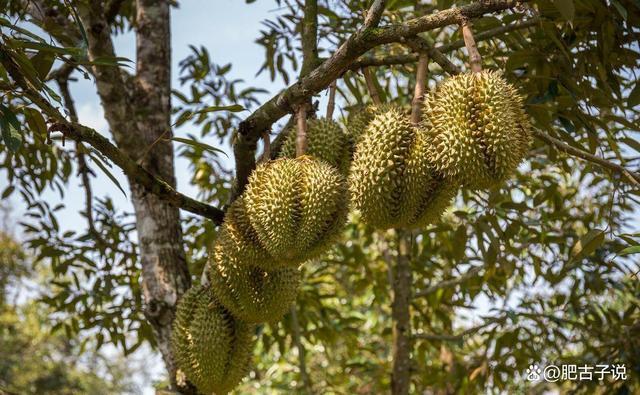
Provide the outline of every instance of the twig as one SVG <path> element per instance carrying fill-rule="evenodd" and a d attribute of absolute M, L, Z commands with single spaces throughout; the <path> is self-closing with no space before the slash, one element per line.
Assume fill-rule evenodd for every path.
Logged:
<path fill-rule="evenodd" d="M 472 335 L 493 324 L 503 322 L 508 318 L 506 317 L 497 317 L 493 318 L 490 318 L 482 324 L 469 328 L 463 331 L 456 335 L 444 335 L 434 334 L 420 333 L 414 334 L 411 336 L 415 339 L 419 339 L 435 341 L 459 341 L 463 339 L 468 336 Z"/>
<path fill-rule="evenodd" d="M 416 83 L 412 103 L 411 120 L 414 125 L 418 125 L 421 120 L 422 99 L 423 100 L 426 88 L 426 81 L 428 70 L 428 65 L 429 59 L 426 53 L 420 53 L 416 74 Z"/>
<path fill-rule="evenodd" d="M 382 101 L 372 73 L 371 72 L 370 68 L 364 68 L 362 71 L 364 76 L 367 87 L 373 103 L 376 105 L 382 104 Z"/>
<path fill-rule="evenodd" d="M 629 182 L 637 186 L 640 185 L 640 173 L 631 171 L 620 165 L 608 161 L 591 154 L 581 149 L 573 147 L 535 128 L 532 133 L 539 139 L 549 144 L 554 146 L 561 151 L 571 155 L 593 163 L 619 174 L 624 175 Z"/>
<path fill-rule="evenodd" d="M 396 55 L 381 57 L 377 57 L 371 56 L 363 58 L 350 66 L 350 70 L 356 71 L 368 66 L 386 66 L 412 64 L 418 60 L 418 54 L 408 54 L 404 55 Z M 476 41 L 481 41 L 493 38 L 502 34 L 531 27 L 535 25 L 540 21 L 536 18 L 532 18 L 525 21 L 521 21 L 507 25 L 487 30 L 476 34 L 475 37 Z M 435 49 L 444 54 L 461 48 L 465 46 L 464 40 L 460 39 L 450 43 L 437 46 Z"/>
<path fill-rule="evenodd" d="M 459 74 L 461 71 L 459 67 L 454 64 L 441 52 L 437 49 L 431 45 L 424 39 L 418 36 L 416 36 L 406 40 L 406 44 L 414 51 L 420 53 L 425 53 L 435 62 L 440 65 L 443 70 L 452 75 Z"/>
<path fill-rule="evenodd" d="M 470 68 L 472 72 L 482 72 L 482 59 L 477 47 L 471 27 L 471 21 L 466 17 L 461 17 L 460 24 L 462 32 L 464 42 L 468 52 L 469 58 Z"/>
<path fill-rule="evenodd" d="M 306 153 L 307 147 L 307 105 L 300 105 L 296 113 L 296 122 L 297 126 L 296 141 L 296 157 L 302 156 Z"/>
<path fill-rule="evenodd" d="M 328 102 L 326 110 L 326 119 L 332 120 L 335 107 L 335 99 L 337 87 L 337 82 L 335 79 L 331 84 L 329 88 L 329 95 Z"/>
<path fill-rule="evenodd" d="M 421 297 L 425 297 L 439 290 L 444 289 L 453 288 L 459 285 L 464 283 L 470 279 L 476 276 L 483 269 L 480 267 L 473 267 L 463 274 L 455 278 L 449 280 L 445 280 L 431 286 L 415 293 L 414 297 L 417 298 Z"/>

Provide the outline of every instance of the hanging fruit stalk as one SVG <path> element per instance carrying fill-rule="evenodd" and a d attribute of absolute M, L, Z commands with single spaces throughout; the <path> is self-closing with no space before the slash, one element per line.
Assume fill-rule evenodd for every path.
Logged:
<path fill-rule="evenodd" d="M 475 73 L 482 71 L 482 61 L 481 56 L 478 50 L 475 40 L 471 27 L 471 23 L 468 18 L 463 17 L 460 22 L 464 42 L 466 48 L 468 52 L 470 67 L 471 71 Z"/>
<path fill-rule="evenodd" d="M 428 69 L 428 55 L 425 53 L 420 53 L 416 74 L 416 84 L 414 92 L 414 96 L 412 102 L 411 121 L 414 125 L 418 125 L 420 123 L 422 112 L 422 103 L 426 88 L 426 80 Z"/>
<path fill-rule="evenodd" d="M 329 90 L 329 95 L 326 114 L 326 119 L 330 120 L 331 119 L 333 118 L 333 115 L 335 107 L 335 99 L 337 87 L 337 80 L 334 80 L 331 84 Z"/>
<path fill-rule="evenodd" d="M 379 91 L 378 91 L 376 83 L 375 83 L 373 74 L 371 72 L 370 68 L 363 68 L 362 70 L 368 90 L 370 94 L 373 103 L 378 106 L 382 104 L 382 100 L 381 100 Z"/>
<path fill-rule="evenodd" d="M 296 112 L 297 129 L 296 138 L 296 157 L 304 155 L 307 149 L 307 108 L 306 104 L 301 104 L 298 108 Z"/>

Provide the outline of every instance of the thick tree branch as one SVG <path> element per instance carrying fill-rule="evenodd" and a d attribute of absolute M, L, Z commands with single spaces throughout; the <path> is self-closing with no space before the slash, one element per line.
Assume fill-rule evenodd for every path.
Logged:
<path fill-rule="evenodd" d="M 374 2 L 368 11 L 364 23 L 364 28 L 370 28 L 377 27 L 380 22 L 383 13 L 386 6 L 386 0 L 375 0 Z"/>
<path fill-rule="evenodd" d="M 303 76 L 307 74 L 317 66 L 318 56 L 318 50 L 317 46 L 318 42 L 317 32 L 318 28 L 318 24 L 317 20 L 318 10 L 317 0 L 305 0 L 304 7 L 304 15 L 302 21 L 301 32 L 301 36 L 303 60 L 300 75 Z"/>
<path fill-rule="evenodd" d="M 535 129 L 532 131 L 537 138 L 553 146 L 559 150 L 568 154 L 582 159 L 595 164 L 601 167 L 609 170 L 615 173 L 625 176 L 630 183 L 637 186 L 640 185 L 640 173 L 629 170 L 622 166 L 598 157 L 583 150 L 571 146 L 539 130 Z"/>
<path fill-rule="evenodd" d="M 356 59 L 370 49 L 376 46 L 402 40 L 422 32 L 458 23 L 461 16 L 473 18 L 515 7 L 519 3 L 514 0 L 485 0 L 464 6 L 458 7 L 413 19 L 401 24 L 394 24 L 381 27 L 362 28 L 348 38 L 331 56 L 312 71 L 265 103 L 242 122 L 240 123 L 234 152 L 236 156 L 236 195 L 243 190 L 248 176 L 255 166 L 255 151 L 258 140 L 264 131 L 270 129 L 272 124 L 288 113 L 293 112 L 295 107 L 327 87 L 334 80 L 347 70 Z M 369 10 L 373 11 L 382 3 L 377 0 Z"/>
<path fill-rule="evenodd" d="M 367 66 L 388 66 L 395 65 L 412 64 L 416 62 L 418 58 L 418 54 L 408 54 L 404 55 L 396 55 L 381 57 L 375 57 L 371 56 L 363 58 L 350 66 L 350 70 L 355 71 Z M 538 18 L 533 18 L 525 21 L 521 21 L 491 29 L 475 34 L 476 41 L 480 41 L 490 39 L 501 35 L 510 32 L 531 27 L 538 23 Z M 463 39 L 435 47 L 440 53 L 447 53 L 461 48 L 465 46 Z"/>

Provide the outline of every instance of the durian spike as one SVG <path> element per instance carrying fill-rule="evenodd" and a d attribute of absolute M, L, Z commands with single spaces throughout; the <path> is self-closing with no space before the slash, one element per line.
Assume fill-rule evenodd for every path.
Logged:
<path fill-rule="evenodd" d="M 307 149 L 307 134 L 306 136 L 307 128 L 307 104 L 301 104 L 298 108 L 296 112 L 297 122 L 296 147 L 296 157 L 304 155 Z"/>
<path fill-rule="evenodd" d="M 375 82 L 373 74 L 371 72 L 370 68 L 365 67 L 362 70 L 369 93 L 374 104 L 378 106 L 382 104 L 382 99 L 381 101 L 380 95 Z"/>
<path fill-rule="evenodd" d="M 473 33 L 471 27 L 471 23 L 468 18 L 462 17 L 460 24 L 465 45 L 468 52 L 469 58 L 470 67 L 472 72 L 482 72 L 482 59 L 477 47 Z"/>
<path fill-rule="evenodd" d="M 414 125 L 418 125 L 420 123 L 422 115 L 421 111 L 423 99 L 425 92 L 426 81 L 428 70 L 428 63 L 429 61 L 427 53 L 420 53 L 416 74 L 416 84 L 414 92 L 414 96 L 412 102 L 411 121 Z"/>
<path fill-rule="evenodd" d="M 329 95 L 326 113 L 326 119 L 331 120 L 333 117 L 333 115 L 335 107 L 335 99 L 337 87 L 337 80 L 334 80 L 330 85 L 329 91 Z"/>

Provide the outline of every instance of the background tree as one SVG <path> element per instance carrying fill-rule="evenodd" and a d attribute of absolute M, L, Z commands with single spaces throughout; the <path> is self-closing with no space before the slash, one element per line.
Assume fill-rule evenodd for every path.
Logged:
<path fill-rule="evenodd" d="M 30 210 L 22 228 L 35 257 L 52 268 L 51 293 L 42 300 L 55 309 L 55 318 L 69 337 L 91 337 L 98 347 L 108 341 L 131 353 L 147 340 L 162 353 L 173 388 L 186 393 L 191 387 L 176 387 L 174 362 L 168 342 L 177 300 L 199 278 L 227 203 L 240 194 L 256 164 L 259 139 L 272 132 L 270 156 L 275 157 L 289 127 L 276 134 L 272 125 L 301 106 L 310 104 L 309 117 L 321 110 L 314 98 L 336 81 L 337 117 L 346 117 L 377 98 L 409 107 L 414 92 L 418 57 L 428 58 L 428 87 L 469 67 L 458 23 L 471 20 L 485 68 L 501 69 L 525 96 L 537 137 L 527 162 L 512 181 L 486 192 L 460 192 L 452 209 L 435 225 L 402 238 L 365 227 L 354 213 L 341 243 L 306 269 L 304 288 L 294 309 L 280 324 L 260 327 L 255 370 L 240 391 L 297 388 L 306 392 L 383 392 L 391 388 L 392 373 L 410 379 L 410 391 L 454 392 L 513 391 L 531 385 L 518 376 L 530 363 L 626 363 L 628 380 L 562 383 L 584 393 L 614 389 L 623 393 L 639 388 L 637 254 L 638 170 L 638 32 L 640 9 L 635 2 L 574 0 L 522 2 L 495 0 L 469 3 L 398 1 L 275 1 L 280 10 L 267 20 L 257 41 L 265 48 L 265 61 L 255 68 L 290 86 L 265 101 L 262 90 L 232 78 L 231 65 L 214 65 L 206 48 L 197 48 L 180 64 L 181 88 L 171 91 L 170 1 L 2 1 L 0 53 L 2 147 L 0 161 L 9 181 L 2 198 L 18 193 Z M 47 186 L 63 192 L 77 172 L 86 190 L 86 229 L 62 233 L 56 211 L 41 195 Z M 107 138 L 79 123 L 68 85 L 73 75 L 94 80 L 111 131 Z M 92 196 L 91 177 L 115 183 L 113 164 L 126 174 L 135 215 L 128 215 L 103 197 Z M 200 190 L 197 200 L 175 191 L 175 156 L 189 161 L 193 184 Z M 136 37 L 135 68 L 127 69 L 114 50 L 113 37 L 131 29 Z M 402 342 L 391 332 L 399 317 L 390 308 L 399 305 L 411 327 Z M 173 138 L 173 129 L 185 124 L 201 127 L 200 137 Z M 400 262 L 412 284 L 392 287 Z M 230 170 L 218 150 L 231 145 L 236 163 Z M 399 365 L 394 348 L 401 347 L 410 363 Z M 411 303 L 391 303 L 400 290 Z M 242 107 L 253 112 L 240 117 Z M 47 144 L 51 136 L 63 141 Z"/>

